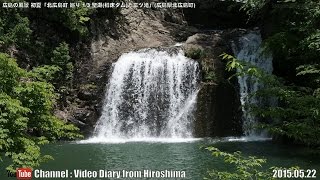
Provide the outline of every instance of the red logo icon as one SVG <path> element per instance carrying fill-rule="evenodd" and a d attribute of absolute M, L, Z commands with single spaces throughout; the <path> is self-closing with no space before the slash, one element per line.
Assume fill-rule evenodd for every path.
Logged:
<path fill-rule="evenodd" d="M 18 168 L 16 172 L 16 176 L 18 180 L 31 180 L 32 178 L 32 172 L 31 168 Z"/>

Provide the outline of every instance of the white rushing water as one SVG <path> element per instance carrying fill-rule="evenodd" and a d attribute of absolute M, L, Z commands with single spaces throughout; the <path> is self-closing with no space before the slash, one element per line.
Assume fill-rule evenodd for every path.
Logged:
<path fill-rule="evenodd" d="M 233 44 L 233 50 L 235 55 L 237 59 L 242 60 L 249 63 L 254 65 L 262 69 L 267 73 L 271 74 L 273 70 L 272 61 L 272 57 L 270 54 L 263 52 L 261 35 L 258 31 L 254 31 L 239 38 L 238 42 Z M 246 136 L 251 136 L 253 137 L 262 135 L 256 131 L 252 127 L 256 126 L 257 119 L 253 115 L 248 112 L 244 105 L 248 103 L 251 104 L 261 104 L 266 103 L 260 99 L 255 97 L 249 98 L 250 94 L 262 88 L 263 88 L 263 84 L 262 84 L 255 80 L 255 78 L 246 75 L 238 77 L 238 81 L 240 89 L 240 100 L 242 105 L 243 117 L 243 129 Z"/>
<path fill-rule="evenodd" d="M 188 141 L 192 140 L 193 122 L 193 112 L 198 90 L 199 66 L 197 62 L 186 57 L 182 50 L 176 50 L 166 51 L 151 49 L 139 50 L 141 51 L 123 54 L 113 66 L 113 71 L 108 83 L 102 115 L 98 121 L 94 132 L 95 136 L 86 142 L 116 142 L 139 141 L 164 141 L 167 139 L 181 141 L 184 139 Z"/>

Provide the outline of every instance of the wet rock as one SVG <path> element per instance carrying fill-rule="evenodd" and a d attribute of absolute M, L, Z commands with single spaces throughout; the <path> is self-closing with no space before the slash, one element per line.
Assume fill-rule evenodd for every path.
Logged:
<path fill-rule="evenodd" d="M 93 109 L 93 110 L 88 107 L 80 108 L 75 107 L 72 111 L 73 116 L 69 117 L 68 121 L 69 121 L 77 125 L 83 133 L 86 136 L 90 136 L 94 127 L 95 123 L 99 117 L 98 116 L 98 112 Z"/>
<path fill-rule="evenodd" d="M 88 101 L 92 101 L 97 99 L 97 86 L 93 84 L 84 84 L 86 85 L 82 85 L 81 84 L 80 89 L 78 93 L 78 98 L 81 100 Z"/>
<path fill-rule="evenodd" d="M 242 114 L 240 104 L 239 91 L 236 79 L 228 80 L 231 74 L 232 73 L 224 71 L 226 62 L 219 56 L 223 53 L 227 53 L 232 55 L 232 43 L 247 30 L 237 29 L 236 30 L 216 31 L 195 34 L 189 37 L 183 46 L 186 54 L 200 63 L 202 76 L 201 82 L 202 80 L 201 88 L 198 95 L 197 102 L 197 107 L 195 125 L 195 134 L 197 137 L 234 136 L 242 134 Z"/>
<path fill-rule="evenodd" d="M 186 52 L 196 49 L 201 49 L 199 60 L 202 70 L 202 80 L 206 83 L 216 83 L 218 86 L 207 87 L 202 91 L 213 97 L 207 97 L 208 99 L 225 94 L 217 94 L 217 89 L 220 81 L 225 82 L 227 75 L 224 69 L 224 65 L 219 56 L 222 52 L 231 52 L 228 45 L 229 41 L 224 32 L 220 31 L 206 31 L 206 33 L 200 33 L 199 27 L 209 28 L 228 27 L 238 27 L 240 16 L 229 22 L 222 22 L 226 19 L 217 22 L 222 15 L 214 16 L 218 13 L 224 12 L 226 16 L 230 17 L 224 9 L 219 9 L 219 12 L 212 12 L 212 10 L 218 11 L 218 6 L 203 7 L 204 3 L 198 0 L 199 8 L 187 10 L 173 9 L 141 9 L 123 8 L 113 16 L 109 17 L 103 12 L 92 17 L 90 31 L 92 37 L 76 46 L 71 52 L 72 56 L 76 59 L 75 64 L 74 93 L 71 98 L 69 105 L 66 109 L 68 116 L 68 120 L 78 125 L 86 133 L 90 133 L 93 129 L 96 122 L 101 114 L 106 86 L 111 73 L 113 63 L 124 53 L 135 50 L 152 47 L 161 47 L 172 46 L 178 42 L 185 41 L 184 48 Z M 211 111 L 217 112 L 221 106 L 215 102 L 213 105 L 207 104 L 208 112 Z M 205 121 L 222 121 L 222 116 L 216 115 L 209 118 Z M 198 136 L 215 135 L 208 131 Z M 94 84 L 96 88 L 91 88 L 85 87 L 89 84 Z M 201 58 L 201 51 L 205 52 L 205 56 Z M 205 128 L 213 129 L 209 123 Z M 231 23 L 231 26 L 217 25 Z M 231 122 L 230 118 L 226 118 L 225 122 Z M 202 25 L 196 27 L 198 20 Z M 229 113 L 229 111 L 224 111 L 224 114 Z M 239 15 L 236 13 L 230 16 Z"/>
<path fill-rule="evenodd" d="M 240 105 L 238 101 L 237 91 L 233 89 L 232 85 L 225 83 L 216 84 L 204 83 L 201 88 L 198 95 L 196 119 L 195 128 L 195 135 L 198 137 L 218 137 L 233 136 L 237 136 L 242 134 L 242 129 L 241 112 Z"/>
<path fill-rule="evenodd" d="M 87 125 L 85 123 L 81 121 L 76 119 L 76 118 L 71 117 L 71 118 L 67 120 L 71 122 L 74 124 L 79 127 L 82 127 Z"/>

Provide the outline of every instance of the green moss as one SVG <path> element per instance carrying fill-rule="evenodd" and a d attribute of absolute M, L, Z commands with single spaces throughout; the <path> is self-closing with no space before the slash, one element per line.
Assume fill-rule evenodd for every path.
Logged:
<path fill-rule="evenodd" d="M 93 84 L 83 84 L 85 85 L 81 85 L 80 89 L 83 90 L 93 90 L 97 89 L 97 86 Z"/>
<path fill-rule="evenodd" d="M 204 80 L 205 79 L 207 81 L 212 81 L 216 82 L 217 81 L 217 77 L 215 72 L 213 71 L 208 71 L 210 72 L 205 72 Z"/>
<path fill-rule="evenodd" d="M 206 82 L 216 82 L 218 79 L 216 74 L 215 71 L 214 65 L 211 59 L 207 57 L 207 54 L 203 49 L 199 48 L 192 48 L 187 51 L 186 50 L 185 56 L 192 59 L 197 60 L 199 60 L 202 68 L 202 73 L 204 74 L 204 78 L 203 81 Z"/>
<path fill-rule="evenodd" d="M 218 77 L 216 73 L 216 68 L 215 70 L 214 63 L 213 64 L 212 59 L 208 58 L 203 58 L 205 59 L 201 59 L 200 65 L 201 63 L 201 68 L 203 74 L 204 74 L 203 78 L 204 77 L 203 81 L 206 82 L 216 82 L 218 81 Z"/>
<path fill-rule="evenodd" d="M 194 59 L 196 60 L 201 59 L 205 57 L 206 57 L 206 55 L 205 51 L 199 48 L 191 48 L 191 49 L 185 52 L 185 56 L 189 58 Z"/>

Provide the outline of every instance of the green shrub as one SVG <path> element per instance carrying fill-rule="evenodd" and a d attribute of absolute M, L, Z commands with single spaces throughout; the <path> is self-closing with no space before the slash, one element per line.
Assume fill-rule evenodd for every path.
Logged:
<path fill-rule="evenodd" d="M 43 65 L 45 66 L 36 67 L 31 70 L 33 71 L 30 71 L 30 77 L 31 77 L 35 78 L 40 81 L 49 82 L 53 83 L 53 82 L 57 81 L 58 76 L 59 76 L 58 74 L 61 70 L 61 68 L 57 66 L 53 65 Z"/>
<path fill-rule="evenodd" d="M 208 81 L 217 81 L 217 77 L 214 71 L 208 71 L 210 72 L 206 72 L 205 76 L 205 80 Z"/>
<path fill-rule="evenodd" d="M 258 158 L 254 156 L 243 156 L 241 152 L 237 151 L 232 153 L 223 152 L 218 149 L 214 147 L 205 148 L 210 151 L 214 157 L 221 158 L 225 163 L 233 166 L 233 169 L 229 169 L 228 171 L 219 171 L 215 169 L 208 171 L 208 176 L 203 179 L 227 180 L 249 180 L 247 179 L 254 180 L 271 180 L 275 179 L 273 176 L 272 170 L 277 169 L 286 169 L 281 167 L 272 167 L 266 168 L 262 166 L 266 164 L 267 160 L 265 159 Z M 289 170 L 299 169 L 299 167 L 290 167 Z"/>
<path fill-rule="evenodd" d="M 20 47 L 24 47 L 29 44 L 30 36 L 32 32 L 29 26 L 30 23 L 27 17 L 24 17 L 19 14 L 16 10 L 12 9 L 8 10 L 9 9 L 2 8 L 0 11 L 1 16 L 0 19 L 0 49 L 4 50 L 8 47 L 12 45 L 16 45 Z"/>
<path fill-rule="evenodd" d="M 61 70 L 59 78 L 57 79 L 58 81 L 56 82 L 58 86 L 59 87 L 63 85 L 70 85 L 73 79 L 73 75 L 74 67 L 69 54 L 69 47 L 67 43 L 63 42 L 53 51 L 53 55 L 51 59 L 51 64 L 56 66 L 60 68 Z"/>
<path fill-rule="evenodd" d="M 204 50 L 203 50 L 199 48 L 192 48 L 190 49 L 185 53 L 186 57 L 196 60 L 200 59 L 204 57 L 205 57 L 205 53 Z"/>
<path fill-rule="evenodd" d="M 310 84 L 309 87 L 300 87 L 291 84 L 287 85 L 282 82 L 277 76 L 268 74 L 261 69 L 250 64 L 238 60 L 232 56 L 225 54 L 224 53 L 223 58 L 228 60 L 226 69 L 230 71 L 237 69 L 237 72 L 231 77 L 238 76 L 251 76 L 258 81 L 264 84 L 264 88 L 250 94 L 250 98 L 257 97 L 268 99 L 276 99 L 279 103 L 273 106 L 263 106 L 255 104 L 246 104 L 250 113 L 259 118 L 271 119 L 268 123 L 260 123 L 260 128 L 267 130 L 275 137 L 285 137 L 295 143 L 302 144 L 307 146 L 316 147 L 320 147 L 320 141 L 318 137 L 320 136 L 320 99 L 318 94 L 319 90 L 320 70 L 319 65 L 311 65 L 309 64 L 297 67 L 297 76 L 310 76 L 308 80 Z"/>
<path fill-rule="evenodd" d="M 17 167 L 36 167 L 42 162 L 51 158 L 49 155 L 41 155 L 40 149 L 40 145 L 60 139 L 73 139 L 83 137 L 78 132 L 79 129 L 73 125 L 67 124 L 53 115 L 53 106 L 54 108 L 56 98 L 52 84 L 42 81 L 37 81 L 38 78 L 34 78 L 29 74 L 35 74 L 35 72 L 30 73 L 18 67 L 16 61 L 5 54 L 0 53 L 0 139 L 0 157 L 5 156 L 11 158 L 12 164 L 7 169 L 14 172 Z"/>

